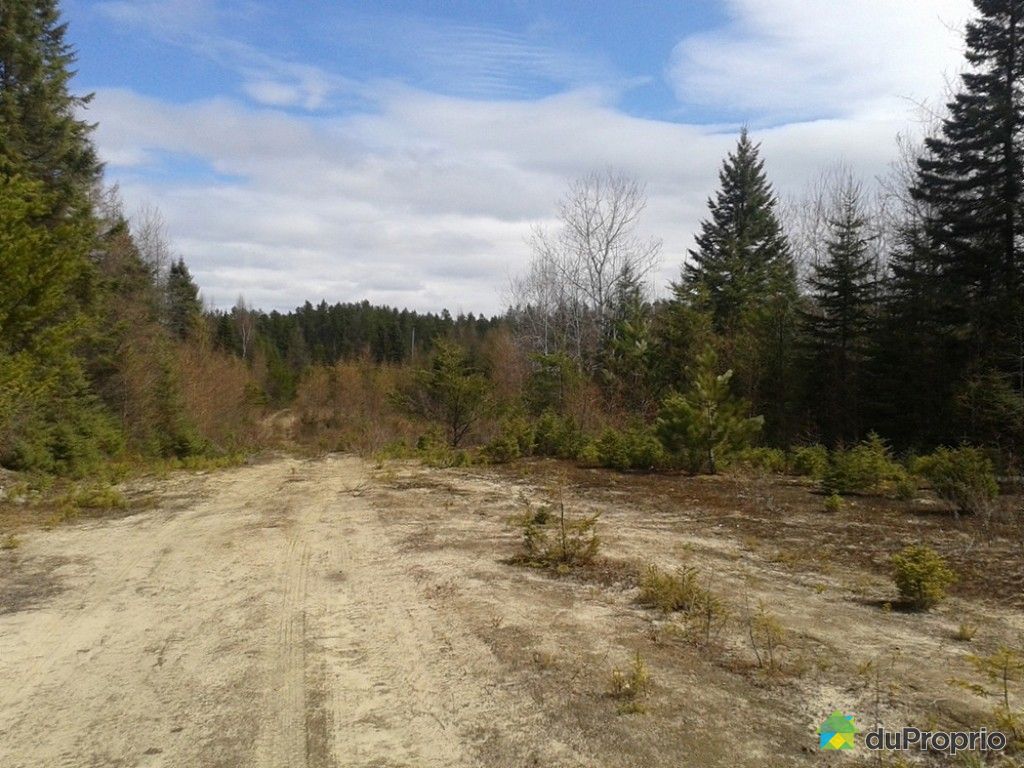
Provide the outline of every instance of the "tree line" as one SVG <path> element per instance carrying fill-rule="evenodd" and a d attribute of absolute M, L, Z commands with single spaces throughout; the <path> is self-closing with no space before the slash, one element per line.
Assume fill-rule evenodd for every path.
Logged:
<path fill-rule="evenodd" d="M 0 7 L 0 465 L 77 472 L 103 457 L 124 453 L 181 456 L 253 445 L 265 410 L 293 405 L 306 433 L 328 448 L 392 442 L 429 444 L 428 423 L 442 426 L 449 442 L 523 442 L 526 429 L 555 455 L 579 455 L 605 427 L 615 427 L 645 465 L 661 449 L 691 456 L 691 463 L 712 469 L 726 458 L 717 449 L 758 438 L 770 446 L 854 446 L 876 432 L 904 451 L 968 442 L 985 446 L 1012 463 L 1024 440 L 1024 265 L 1022 254 L 1023 1 L 979 0 L 966 34 L 968 68 L 941 118 L 920 144 L 902 140 L 891 173 L 876 190 L 841 168 L 824 177 L 798 206 L 780 204 L 758 145 L 746 128 L 724 161 L 704 219 L 667 297 L 655 300 L 651 282 L 661 256 L 661 243 L 639 234 L 646 201 L 642 183 L 616 171 L 592 173 L 571 184 L 558 209 L 558 226 L 533 231 L 530 267 L 511 285 L 511 307 L 500 317 L 420 313 L 362 303 L 306 304 L 289 313 L 260 311 L 240 299 L 230 311 L 206 310 L 185 261 L 173 257 L 158 214 L 126 217 L 116 189 L 105 188 L 88 123 L 76 116 L 89 99 L 70 92 L 74 56 L 55 0 L 34 0 Z"/>

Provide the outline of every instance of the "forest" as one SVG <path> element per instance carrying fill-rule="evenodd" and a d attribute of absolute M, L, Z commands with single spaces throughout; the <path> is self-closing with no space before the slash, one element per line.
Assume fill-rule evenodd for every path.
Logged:
<path fill-rule="evenodd" d="M 715 472 L 737 462 L 789 468 L 810 451 L 829 465 L 858 450 L 911 462 L 940 449 L 949 460 L 1004 476 L 1017 475 L 1024 432 L 1024 52 L 1016 2 L 977 2 L 978 17 L 966 27 L 966 70 L 922 137 L 894 137 L 892 172 L 882 179 L 864 180 L 839 164 L 812 181 L 800 201 L 779 201 L 754 131 L 742 128 L 709 196 L 705 218 L 688 254 L 662 254 L 660 242 L 640 235 L 646 201 L 643 181 L 609 168 L 571 181 L 557 207 L 559 225 L 532 232 L 529 267 L 509 285 L 507 310 L 499 317 L 421 313 L 364 303 L 307 303 L 291 312 L 263 311 L 240 298 L 230 312 L 205 306 L 186 262 L 175 254 L 158 210 L 129 216 L 116 186 L 106 182 L 84 111 L 91 97 L 74 88 L 75 49 L 56 0 L 39 0 L 0 7 L 0 465 L 12 470 L 82 476 L 109 461 L 181 460 L 242 454 L 267 446 L 266 417 L 287 408 L 295 415 L 294 444 L 313 449 L 430 456 L 441 462 L 509 461 L 520 456 L 551 455 L 625 470 Z M 651 281 L 662 258 L 679 261 L 679 278 L 664 290 Z"/>

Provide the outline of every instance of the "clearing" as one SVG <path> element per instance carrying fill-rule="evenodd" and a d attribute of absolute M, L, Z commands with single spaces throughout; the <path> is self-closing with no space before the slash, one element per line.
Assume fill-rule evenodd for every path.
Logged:
<path fill-rule="evenodd" d="M 861 724 L 976 727 L 987 724 L 996 701 L 966 687 L 984 683 L 966 657 L 1019 639 L 1024 629 L 1024 544 L 1012 532 L 988 533 L 924 505 L 862 498 L 833 516 L 821 512 L 821 498 L 796 481 L 620 475 L 548 462 L 522 463 L 503 468 L 431 469 L 407 462 L 378 466 L 347 455 L 310 460 L 277 457 L 234 470 L 148 481 L 146 510 L 19 534 L 20 545 L 0 555 L 0 766 L 19 766 L 412 766 L 766 766 L 867 764 L 867 755 L 819 753 L 814 729 L 835 708 L 856 714 Z M 601 513 L 602 565 L 562 576 L 509 563 L 520 542 L 506 522 L 529 499 L 540 503 L 559 475 L 571 513 Z M 652 561 L 667 569 L 691 565 L 732 610 L 712 648 L 697 642 L 682 622 L 636 605 L 636 572 Z M 922 616 L 889 609 L 894 592 L 885 565 L 889 553 L 918 538 L 931 542 L 964 574 L 950 601 Z M 744 626 L 746 606 L 763 606 L 785 630 L 775 671 L 758 668 Z M 626 669 L 638 650 L 649 666 L 653 685 L 640 713 L 628 714 L 608 693 L 613 668 Z M 961 623 L 978 628 L 973 643 L 955 639 Z"/>

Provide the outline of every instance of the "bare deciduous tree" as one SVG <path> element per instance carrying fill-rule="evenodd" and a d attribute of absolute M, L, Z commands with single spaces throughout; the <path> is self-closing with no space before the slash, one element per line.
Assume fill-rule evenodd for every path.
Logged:
<path fill-rule="evenodd" d="M 232 318 L 241 347 L 241 358 L 248 360 L 250 355 L 256 328 L 256 314 L 247 304 L 244 296 L 240 295 L 232 311 Z"/>
<path fill-rule="evenodd" d="M 141 257 L 152 270 L 158 285 L 162 285 L 172 259 L 170 240 L 165 219 L 158 208 L 150 204 L 144 204 L 136 212 L 131 221 L 132 236 Z"/>
<path fill-rule="evenodd" d="M 572 182 L 558 209 L 559 224 L 555 229 L 535 228 L 530 241 L 533 257 L 528 272 L 512 283 L 512 302 L 527 342 L 531 347 L 547 353 L 556 351 L 568 354 L 585 366 L 593 361 L 597 346 L 612 319 L 617 290 L 624 278 L 645 282 L 658 266 L 661 248 L 660 240 L 643 238 L 639 232 L 639 219 L 646 206 L 644 186 L 629 176 L 610 170 L 590 174 Z"/>

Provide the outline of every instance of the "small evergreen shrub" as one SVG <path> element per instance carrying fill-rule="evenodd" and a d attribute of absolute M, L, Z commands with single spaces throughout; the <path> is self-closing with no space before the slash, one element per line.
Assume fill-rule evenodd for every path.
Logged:
<path fill-rule="evenodd" d="M 965 445 L 955 449 L 941 448 L 929 455 L 917 458 L 913 465 L 913 471 L 927 479 L 940 497 L 955 504 L 961 512 L 972 514 L 982 511 L 998 495 L 998 488 L 991 460 L 979 449 Z"/>
<path fill-rule="evenodd" d="M 600 515 L 573 517 L 567 515 L 563 501 L 554 504 L 545 505 L 536 510 L 529 509 L 523 514 L 513 518 L 509 523 L 521 533 L 523 550 L 518 562 L 537 567 L 551 567 L 559 570 L 587 565 L 593 562 L 599 552 L 600 540 L 596 533 L 596 525 Z"/>
<path fill-rule="evenodd" d="M 843 507 L 843 498 L 838 494 L 834 492 L 827 496 L 824 503 L 825 511 L 832 514 L 840 512 Z"/>
<path fill-rule="evenodd" d="M 927 610 L 938 604 L 945 596 L 947 588 L 955 581 L 956 577 L 943 558 L 931 548 L 924 545 L 911 545 L 892 557 L 895 583 L 900 595 L 907 605 L 915 610 Z"/>
<path fill-rule="evenodd" d="M 127 499 L 119 490 L 111 486 L 92 486 L 78 491 L 70 495 L 69 501 L 76 507 L 82 509 L 107 509 L 122 508 L 127 505 Z"/>
<path fill-rule="evenodd" d="M 579 427 L 572 418 L 560 416 L 552 411 L 545 411 L 538 419 L 534 428 L 534 451 L 535 455 L 559 458 L 573 459 L 578 456 L 585 445 L 586 441 Z"/>
<path fill-rule="evenodd" d="M 520 446 L 515 437 L 506 433 L 498 435 L 487 444 L 484 449 L 484 455 L 488 462 L 495 464 L 507 463 L 518 459 L 521 455 Z"/>
<path fill-rule="evenodd" d="M 838 449 L 832 453 L 830 464 L 822 482 L 823 491 L 841 494 L 876 491 L 881 490 L 888 483 L 896 483 L 906 476 L 904 469 L 892 459 L 888 445 L 876 433 L 871 433 L 867 439 L 850 450 Z"/>
<path fill-rule="evenodd" d="M 816 444 L 808 446 L 802 446 L 793 450 L 790 462 L 791 470 L 795 475 L 806 476 L 819 481 L 823 479 L 829 467 L 829 452 L 824 446 Z"/>
<path fill-rule="evenodd" d="M 709 600 L 708 591 L 699 585 L 697 571 L 693 568 L 678 568 L 675 573 L 668 573 L 651 564 L 645 571 L 641 579 L 638 601 L 642 605 L 660 610 L 664 613 L 682 612 L 691 613 L 699 611 Z"/>
<path fill-rule="evenodd" d="M 736 461 L 740 466 L 761 471 L 772 474 L 784 474 L 787 470 L 787 458 L 784 452 L 778 449 L 765 447 L 747 448 L 739 454 Z"/>
<path fill-rule="evenodd" d="M 598 465 L 623 471 L 632 469 L 651 470 L 665 463 L 664 449 L 653 433 L 645 429 L 632 429 L 622 432 L 609 428 L 604 431 L 595 444 Z"/>
<path fill-rule="evenodd" d="M 613 669 L 609 687 L 609 696 L 621 701 L 619 711 L 623 714 L 640 714 L 646 711 L 643 701 L 648 695 L 651 683 L 651 677 L 646 663 L 638 650 L 630 667 L 624 671 L 617 668 Z"/>

